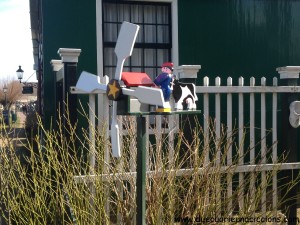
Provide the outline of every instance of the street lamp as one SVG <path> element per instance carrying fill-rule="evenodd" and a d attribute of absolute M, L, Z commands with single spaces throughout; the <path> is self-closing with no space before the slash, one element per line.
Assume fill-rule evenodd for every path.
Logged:
<path fill-rule="evenodd" d="M 35 72 L 29 76 L 27 80 L 24 82 L 21 81 L 23 78 L 24 71 L 22 69 L 20 65 L 19 68 L 16 72 L 17 76 L 17 77 L 20 81 L 20 83 L 23 83 L 25 87 L 32 87 L 37 88 L 37 84 L 35 83 L 29 82 L 28 84 L 27 81 L 37 72 Z"/>
<path fill-rule="evenodd" d="M 18 67 L 20 68 L 16 71 L 18 79 L 20 80 L 20 84 L 21 82 L 21 81 L 23 78 L 23 74 L 24 72 L 21 68 L 21 66 Z"/>
<path fill-rule="evenodd" d="M 6 83 L 3 88 L 3 91 L 5 95 L 5 109 L 7 105 L 7 93 L 8 87 L 7 89 Z"/>

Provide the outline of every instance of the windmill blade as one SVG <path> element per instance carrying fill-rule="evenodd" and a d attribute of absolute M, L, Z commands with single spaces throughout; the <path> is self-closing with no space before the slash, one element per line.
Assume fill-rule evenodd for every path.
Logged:
<path fill-rule="evenodd" d="M 127 57 L 131 56 L 133 49 L 134 44 L 139 30 L 139 26 L 135 24 L 134 24 L 124 21 L 122 24 L 116 45 L 115 50 L 115 51 L 117 58 L 117 65 L 115 73 L 115 79 L 120 81 L 121 79 L 124 62 Z"/>
<path fill-rule="evenodd" d="M 83 71 L 80 76 L 78 82 L 77 80 L 76 88 L 80 90 L 84 91 L 88 93 L 96 92 L 97 90 L 97 93 L 105 93 L 107 88 L 107 85 L 105 84 L 101 84 L 100 81 L 100 77 L 96 75 Z"/>
<path fill-rule="evenodd" d="M 115 74 L 115 80 L 120 81 L 121 79 L 123 68 L 124 63 L 126 58 L 130 56 L 131 56 L 136 38 L 137 34 L 138 34 L 139 26 L 125 21 L 124 23 L 123 21 L 121 28 L 116 45 L 115 50 L 115 51 L 117 58 L 117 64 Z M 119 128 L 117 120 L 117 102 L 113 100 L 112 113 L 111 133 L 112 153 L 114 157 L 119 157 L 121 156 L 120 147 Z"/>
<path fill-rule="evenodd" d="M 126 88 L 122 88 L 122 90 L 123 94 L 133 96 L 135 97 L 142 103 L 153 105 L 157 105 L 163 107 L 168 107 L 166 106 L 165 106 L 165 102 L 163 96 L 162 90 L 158 88 L 153 88 L 144 86 L 140 86 L 135 89 L 136 90 Z"/>
<path fill-rule="evenodd" d="M 113 110 L 112 114 L 111 131 L 111 135 L 112 153 L 113 157 L 121 157 L 120 146 L 119 129 L 117 118 L 117 102 L 115 101 L 113 101 Z"/>

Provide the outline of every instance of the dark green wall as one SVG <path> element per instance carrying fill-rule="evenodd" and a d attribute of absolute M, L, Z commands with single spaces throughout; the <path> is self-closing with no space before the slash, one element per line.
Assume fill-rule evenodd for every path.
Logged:
<path fill-rule="evenodd" d="M 178 6 L 179 10 L 179 58 L 180 64 L 202 64 L 201 75 L 211 77 L 219 76 L 224 77 L 230 76 L 235 77 L 244 76 L 245 78 L 253 76 L 259 78 L 262 76 L 270 77 L 277 76 L 276 67 L 291 65 L 300 65 L 300 1 L 278 0 L 179 0 Z M 202 83 L 202 76 L 198 81 Z M 248 78 L 244 82 L 249 83 Z M 223 84 L 227 81 L 223 80 Z"/>
<path fill-rule="evenodd" d="M 252 76 L 256 78 L 256 85 L 260 85 L 260 78 L 264 75 L 267 79 L 267 85 L 272 85 L 272 77 L 280 77 L 275 68 L 283 66 L 300 66 L 300 0 L 178 0 L 179 18 L 179 65 L 200 64 L 203 68 L 199 71 L 197 82 L 199 85 L 203 84 L 203 77 L 207 75 L 210 79 L 210 85 L 214 86 L 216 75 L 222 78 L 222 85 L 226 85 L 226 80 L 228 76 L 232 76 L 234 85 L 238 85 L 238 77 L 243 76 L 245 79 L 245 85 L 249 85 L 249 80 Z M 256 126 L 260 128 L 260 96 L 256 96 Z M 246 94 L 244 107 L 246 127 L 249 121 L 249 99 Z M 238 109 L 236 103 L 238 99 L 236 95 L 233 96 L 233 120 L 238 122 Z M 222 99 L 221 120 L 226 123 L 226 95 Z M 281 95 L 279 95 L 278 108 L 278 131 L 281 131 Z M 272 100 L 270 94 L 266 99 L 267 105 L 267 115 L 271 115 Z M 211 101 L 209 110 L 212 117 L 215 113 L 214 104 L 214 96 L 211 95 Z M 267 117 L 267 129 L 271 128 L 271 120 Z M 199 109 L 202 109 L 202 99 L 198 98 Z M 260 140 L 260 131 L 257 129 L 256 140 Z M 279 140 L 286 135 L 278 132 Z M 279 141 L 279 152 L 283 150 L 280 146 L 282 142 Z M 268 136 L 268 144 L 273 143 Z M 246 144 L 250 140 L 245 140 Z"/>
<path fill-rule="evenodd" d="M 85 70 L 96 74 L 97 69 L 96 56 L 96 1 L 72 0 L 42 0 L 43 18 L 43 49 L 44 65 L 43 63 L 44 71 L 44 111 L 45 125 L 49 126 L 56 109 L 55 107 L 54 90 L 54 76 L 50 62 L 53 59 L 61 59 L 57 52 L 59 48 L 76 48 L 83 49 L 79 57 L 78 68 L 78 78 L 82 70 Z M 88 97 L 79 97 L 84 100 Z"/>

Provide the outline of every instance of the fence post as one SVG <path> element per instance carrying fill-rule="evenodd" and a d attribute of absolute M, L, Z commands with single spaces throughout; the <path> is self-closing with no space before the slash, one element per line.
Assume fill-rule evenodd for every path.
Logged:
<path fill-rule="evenodd" d="M 176 69 L 177 74 L 175 74 L 180 81 L 185 82 L 195 83 L 195 82 L 197 78 L 197 74 L 201 68 L 201 65 L 180 65 L 182 66 L 178 66 Z"/>
<path fill-rule="evenodd" d="M 62 110 L 62 114 L 65 115 L 67 108 L 69 111 L 69 116 L 70 124 L 75 124 L 77 120 L 77 95 L 74 95 L 70 94 L 70 88 L 71 86 L 75 86 L 77 81 L 77 68 L 78 58 L 81 52 L 81 49 L 76 49 L 60 48 L 57 53 L 61 56 L 62 62 L 64 65 L 63 87 L 63 97 Z M 64 116 L 62 119 L 64 128 L 67 128 L 66 118 L 65 120 Z M 68 136 L 68 132 L 65 132 L 65 138 L 67 134 Z"/>
<path fill-rule="evenodd" d="M 281 119 L 282 125 L 282 130 L 281 143 L 283 151 L 287 151 L 287 163 L 298 162 L 297 155 L 297 144 L 298 146 L 297 137 L 298 130 L 292 127 L 289 122 L 289 116 L 290 112 L 289 107 L 291 103 L 297 99 L 297 92 L 293 93 L 283 93 L 282 96 L 281 105 L 282 115 Z M 283 207 L 284 212 L 288 218 L 290 218 L 289 224 L 292 225 L 297 224 L 297 186 L 294 186 L 289 192 L 284 200 Z M 281 82 L 281 86 L 298 86 L 298 81 L 299 77 L 300 67 L 290 66 L 280 67 L 276 69 L 280 75 Z M 284 183 L 286 184 L 292 181 L 296 176 L 297 178 L 298 171 L 289 170 L 284 173 Z M 283 190 L 283 195 L 287 191 L 285 187 Z"/>
<path fill-rule="evenodd" d="M 176 70 L 177 74 L 175 74 L 180 81 L 180 82 L 189 83 L 196 83 L 197 75 L 197 74 L 201 68 L 201 65 L 181 65 L 176 68 Z M 195 127 L 196 121 L 195 115 L 182 115 L 181 114 L 179 123 L 181 127 L 179 128 L 183 130 L 183 132 L 185 137 L 188 142 L 188 143 L 192 143 L 194 138 L 193 136 L 193 132 L 192 127 Z M 185 151 L 186 153 L 186 149 L 182 149 L 184 153 Z M 198 153 L 197 151 L 196 156 Z"/>
<path fill-rule="evenodd" d="M 138 225 L 146 225 L 146 148 L 147 150 L 146 143 L 146 118 L 142 116 L 137 116 L 137 166 L 136 193 L 136 202 L 137 208 L 136 221 Z"/>
<path fill-rule="evenodd" d="M 63 74 L 61 72 L 63 69 L 63 64 L 61 60 L 51 60 L 50 64 L 51 63 L 55 78 L 54 87 L 53 87 L 55 91 L 54 95 L 55 97 L 55 102 L 56 110 L 54 113 L 54 120 L 55 122 L 58 118 L 58 112 L 61 112 L 62 108 L 63 98 L 62 79 L 63 77 L 59 75 Z M 54 128 L 56 128 L 57 124 L 55 123 L 53 124 Z"/>

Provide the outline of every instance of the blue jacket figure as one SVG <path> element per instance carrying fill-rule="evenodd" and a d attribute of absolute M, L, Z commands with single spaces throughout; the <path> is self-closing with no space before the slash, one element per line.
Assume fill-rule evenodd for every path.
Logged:
<path fill-rule="evenodd" d="M 154 83 L 155 85 L 159 86 L 162 90 L 164 98 L 164 99 L 166 102 L 170 100 L 170 96 L 172 91 L 170 85 L 173 79 L 173 73 L 172 75 L 173 67 L 173 63 L 171 62 L 166 62 L 162 64 L 162 68 L 161 69 L 163 73 L 162 73 L 155 78 Z"/>

